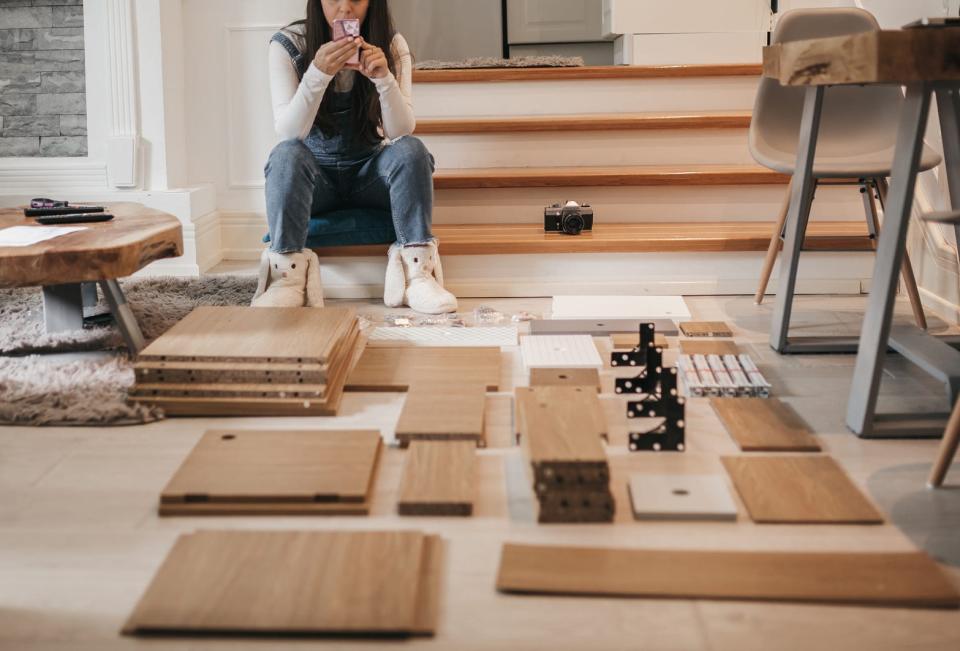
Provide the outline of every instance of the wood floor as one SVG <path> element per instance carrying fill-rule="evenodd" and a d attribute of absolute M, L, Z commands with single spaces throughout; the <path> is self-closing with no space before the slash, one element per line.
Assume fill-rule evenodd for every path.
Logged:
<path fill-rule="evenodd" d="M 419 530 L 448 540 L 445 588 L 437 637 L 404 643 L 404 648 L 541 650 L 545 649 L 598 650 L 655 649 L 730 651 L 885 649 L 960 649 L 960 611 L 920 610 L 710 601 L 540 597 L 498 594 L 494 586 L 503 542 L 687 550 L 850 551 L 898 552 L 924 549 L 945 562 L 954 581 L 960 581 L 960 466 L 955 466 L 943 491 L 930 492 L 923 486 L 938 445 L 935 441 L 862 441 L 847 432 L 842 422 L 854 358 L 847 356 L 778 358 L 765 343 L 774 301 L 757 308 L 749 297 L 707 297 L 687 299 L 696 319 L 727 321 L 741 347 L 760 364 L 778 395 L 806 419 L 824 447 L 885 516 L 883 525 L 754 525 L 738 499 L 741 515 L 736 523 L 633 522 L 625 490 L 629 472 L 658 474 L 722 472 L 720 457 L 740 453 L 706 399 L 688 402 L 687 453 L 629 454 L 622 397 L 601 397 L 609 422 L 609 454 L 617 512 L 614 525 L 537 525 L 519 448 L 508 448 L 510 425 L 499 419 L 476 463 L 479 485 L 472 518 L 398 517 L 396 502 L 403 471 L 404 451 L 385 448 L 369 517 L 160 518 L 155 514 L 159 493 L 207 428 L 380 428 L 389 442 L 404 400 L 403 393 L 347 393 L 338 418 L 180 419 L 134 428 L 0 428 L 0 649 L 111 650 L 146 646 L 151 649 L 273 649 L 314 644 L 303 640 L 181 639 L 138 640 L 120 637 L 118 632 L 177 536 L 198 529 Z M 857 332 L 866 300 L 859 297 L 801 297 L 795 310 L 796 331 L 804 334 Z M 882 389 L 881 408 L 939 408 L 943 390 L 900 358 L 890 357 Z M 516 349 L 505 354 L 499 395 L 507 396 L 526 381 Z M 506 311 L 549 312 L 548 299 L 488 299 L 482 303 Z M 378 649 L 384 642 L 341 639 L 315 643 L 317 647 Z M 358 304 L 363 315 L 382 315 L 382 305 Z M 613 370 L 600 372 L 605 395 L 612 390 Z M 671 364 L 679 348 L 672 337 L 666 359 Z M 462 311 L 469 314 L 481 301 L 462 301 Z M 909 306 L 900 303 L 898 313 L 909 323 Z M 610 341 L 597 339 L 605 353 Z"/>

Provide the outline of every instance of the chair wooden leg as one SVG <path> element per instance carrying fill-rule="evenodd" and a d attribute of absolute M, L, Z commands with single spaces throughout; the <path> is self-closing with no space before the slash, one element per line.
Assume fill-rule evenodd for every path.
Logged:
<path fill-rule="evenodd" d="M 960 444 L 960 400 L 958 400 L 953 410 L 945 431 L 938 455 L 928 480 L 928 487 L 935 488 L 942 486 L 949 468 Z"/>
<path fill-rule="evenodd" d="M 903 279 L 905 290 L 908 296 L 916 323 L 919 328 L 926 330 L 928 326 L 918 288 L 909 253 L 905 252 L 901 270 L 901 275 Z M 882 206 L 886 203 L 888 187 L 886 179 L 879 179 L 877 184 Z"/>
<path fill-rule="evenodd" d="M 763 301 L 772 271 L 776 261 L 781 245 L 781 237 L 788 212 L 791 194 L 792 178 L 790 183 L 787 187 L 784 202 L 768 248 L 761 274 L 760 281 L 755 297 L 755 304 L 760 305 Z"/>

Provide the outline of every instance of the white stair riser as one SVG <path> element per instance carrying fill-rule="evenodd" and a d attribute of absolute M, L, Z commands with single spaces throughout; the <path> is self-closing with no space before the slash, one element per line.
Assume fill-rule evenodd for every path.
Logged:
<path fill-rule="evenodd" d="M 747 146 L 747 131 L 743 129 L 682 130 L 515 133 L 425 135 L 420 137 L 434 156 L 439 168 L 450 169 L 497 167 L 592 166 L 710 164 L 755 164 Z"/>
<path fill-rule="evenodd" d="M 513 188 L 490 190 L 439 190 L 435 197 L 434 222 L 440 224 L 519 223 L 542 223 L 544 206 L 561 201 L 574 200 L 594 206 L 597 220 L 608 222 L 654 222 L 719 221 L 775 221 L 780 211 L 787 189 L 786 185 L 765 186 L 622 187 Z M 856 187 L 841 186 L 819 189 L 813 206 L 812 219 L 864 221 L 863 203 Z"/>
<path fill-rule="evenodd" d="M 414 102 L 418 118 L 446 117 L 459 118 L 474 116 L 562 115 L 620 112 L 687 112 L 752 109 L 759 79 L 752 77 L 704 77 L 699 78 L 647 79 L 614 79 L 520 82 L 423 83 L 414 85 Z"/>
<path fill-rule="evenodd" d="M 714 294 L 752 294 L 755 290 L 764 256 L 762 252 L 743 253 L 573 254 L 442 256 L 446 285 L 460 297 L 520 297 L 595 293 L 681 295 Z M 872 253 L 811 253 L 802 256 L 798 284 L 799 293 L 859 294 L 872 275 L 874 257 Z M 377 258 L 324 258 L 321 265 L 325 294 L 332 298 L 381 298 L 386 259 Z M 776 269 L 770 287 L 775 290 L 777 285 Z"/>

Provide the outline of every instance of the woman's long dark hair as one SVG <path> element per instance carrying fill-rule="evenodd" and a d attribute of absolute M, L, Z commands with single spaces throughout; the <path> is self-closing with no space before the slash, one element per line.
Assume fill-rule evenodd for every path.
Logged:
<path fill-rule="evenodd" d="M 360 107 L 354 114 L 354 134 L 363 141 L 374 143 L 380 140 L 378 130 L 382 125 L 382 116 L 379 98 L 373 83 L 362 74 L 357 72 L 351 93 L 354 107 Z M 396 75 L 396 65 L 392 49 L 392 42 L 396 33 L 387 0 L 370 0 L 367 15 L 361 27 L 361 34 L 365 41 L 382 49 L 385 53 L 390 71 Z M 320 0 L 308 0 L 305 20 L 294 21 L 291 25 L 305 25 L 305 48 L 303 54 L 308 62 L 312 62 L 319 48 L 332 39 L 332 32 L 325 18 Z M 330 108 L 333 94 L 326 92 L 314 122 L 327 137 L 333 134 L 334 126 Z"/>

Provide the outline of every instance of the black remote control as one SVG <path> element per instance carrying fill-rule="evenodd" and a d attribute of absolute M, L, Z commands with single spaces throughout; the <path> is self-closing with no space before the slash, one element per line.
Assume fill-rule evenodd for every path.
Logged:
<path fill-rule="evenodd" d="M 52 215 L 37 217 L 36 221 L 41 224 L 46 225 L 58 225 L 80 223 L 105 222 L 113 219 L 115 215 L 99 212 L 101 213 L 77 213 L 61 215 Z"/>
<path fill-rule="evenodd" d="M 101 206 L 93 206 L 81 205 L 73 206 L 63 206 L 40 208 L 24 208 L 24 215 L 27 217 L 38 217 L 45 216 L 66 215 L 84 213 L 101 213 L 105 211 L 105 208 Z"/>

